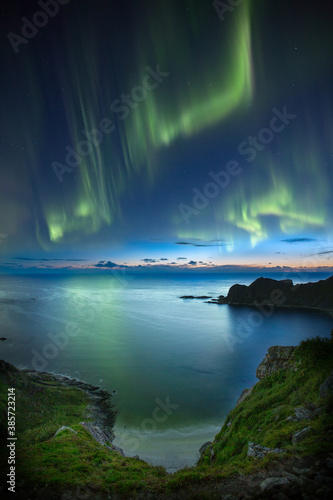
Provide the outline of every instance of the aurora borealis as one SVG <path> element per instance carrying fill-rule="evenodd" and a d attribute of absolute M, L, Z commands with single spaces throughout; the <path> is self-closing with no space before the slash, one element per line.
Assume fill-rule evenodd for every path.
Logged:
<path fill-rule="evenodd" d="M 0 264 L 2 271 L 33 268 L 113 268 L 118 266 L 179 267 L 246 266 L 274 267 L 279 266 L 332 268 L 333 244 L 332 193 L 333 175 L 332 56 L 332 4 L 327 1 L 310 2 L 253 0 L 217 2 L 202 0 L 122 0 L 15 1 L 5 6 L 1 31 L 1 100 L 2 104 L 0 186 Z"/>

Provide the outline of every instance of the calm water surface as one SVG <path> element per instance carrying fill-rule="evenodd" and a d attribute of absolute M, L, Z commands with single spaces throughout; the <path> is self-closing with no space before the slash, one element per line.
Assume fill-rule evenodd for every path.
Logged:
<path fill-rule="evenodd" d="M 194 275 L 140 276 L 120 275 L 115 277 L 110 275 L 51 276 L 0 276 L 0 315 L 1 335 L 9 340 L 0 343 L 0 358 L 19 366 L 66 374 L 116 391 L 113 401 L 118 412 L 115 444 L 122 447 L 127 455 L 138 455 L 151 463 L 164 465 L 171 471 L 185 465 L 193 465 L 198 457 L 198 449 L 203 442 L 213 439 L 243 389 L 254 384 L 256 368 L 271 345 L 295 345 L 303 339 L 316 335 L 328 337 L 333 325 L 332 318 L 323 314 L 278 310 L 265 319 L 252 309 L 208 304 L 201 300 L 182 300 L 180 295 L 210 295 L 214 297 L 226 293 L 234 283 L 250 284 L 258 275 Z M 316 281 L 328 276 L 307 276 L 306 281 Z M 303 281 L 296 277 L 295 283 Z"/>

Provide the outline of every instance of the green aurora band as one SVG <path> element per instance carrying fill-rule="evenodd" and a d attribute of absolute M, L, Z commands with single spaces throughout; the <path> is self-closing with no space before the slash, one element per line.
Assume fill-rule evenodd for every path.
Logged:
<path fill-rule="evenodd" d="M 202 140 L 202 144 L 219 131 L 235 131 L 240 143 L 250 133 L 255 134 L 268 123 L 272 107 L 284 106 L 289 72 L 277 83 L 282 62 L 268 67 L 264 35 L 265 1 L 257 6 L 253 1 L 244 0 L 222 24 L 212 6 L 194 1 L 196 8 L 185 9 L 194 2 L 184 0 L 182 10 L 177 2 L 146 2 L 142 8 L 142 16 L 130 25 L 129 33 L 119 36 L 102 37 L 83 9 L 80 16 L 73 10 L 73 20 L 59 30 L 59 44 L 64 50 L 55 50 L 52 59 L 54 72 L 40 72 L 40 61 L 33 51 L 26 50 L 19 63 L 27 83 L 24 113 L 21 101 L 11 103 L 12 111 L 5 124 L 12 139 L 21 133 L 23 148 L 18 147 L 14 140 L 15 166 L 9 152 L 3 155 L 3 171 L 0 180 L 7 187 L 0 200 L 0 209 L 7 217 L 0 233 L 22 234 L 32 249 L 35 237 L 39 245 L 48 251 L 88 240 L 87 236 L 103 234 L 105 243 L 116 243 L 133 230 L 126 208 L 127 199 L 135 199 L 138 177 L 151 191 L 162 186 L 168 174 L 166 162 L 160 161 L 166 151 L 176 155 L 180 143 L 191 153 L 192 145 Z M 331 238 L 332 232 L 329 210 L 330 177 L 327 152 L 333 132 L 331 97 L 322 87 L 322 106 L 311 103 L 307 94 L 298 109 L 288 109 L 299 116 L 251 163 L 237 153 L 237 142 L 233 156 L 225 160 L 239 160 L 243 172 L 186 226 L 178 208 L 180 202 L 191 204 L 193 186 L 203 190 L 194 174 L 178 198 L 168 200 L 161 209 L 161 219 L 166 226 L 160 236 L 171 239 L 216 239 L 222 242 L 220 251 L 233 251 L 239 242 L 253 248 L 259 243 L 282 234 L 291 235 L 307 231 Z M 81 155 L 78 166 L 63 174 L 63 182 L 59 182 L 51 166 L 52 159 L 65 164 L 66 144 L 75 150 L 85 138 L 83 132 L 98 128 L 102 119 L 111 119 L 114 127 L 88 155 Z M 122 118 L 113 111 L 112 103 L 142 84 L 148 68 L 158 67 L 168 75 Z M 328 46 L 317 58 L 320 42 L 315 39 L 308 24 L 309 41 L 304 39 L 304 53 L 294 74 L 307 87 L 317 79 L 312 67 L 323 68 L 329 52 Z M 57 132 L 56 126 L 52 130 L 53 116 L 64 126 L 59 133 L 52 152 L 42 150 L 55 138 L 46 135 Z M 288 69 L 296 63 L 295 54 L 281 46 L 283 65 Z M 58 105 L 52 102 L 53 88 L 61 89 Z M 212 30 L 212 17 L 216 14 L 216 29 Z M 208 161 L 208 171 L 217 167 Z M 121 46 L 126 39 L 126 54 Z M 127 228 L 119 232 L 119 224 Z"/>
<path fill-rule="evenodd" d="M 250 32 L 250 14 L 248 4 L 236 12 L 228 47 L 220 40 L 223 57 L 206 61 L 204 67 L 199 69 L 193 58 L 187 32 L 182 29 L 175 30 L 177 17 L 171 5 L 165 4 L 165 11 L 156 22 L 154 11 L 150 16 L 149 28 L 150 38 L 148 51 L 143 47 L 138 56 L 139 64 L 138 72 L 139 76 L 152 59 L 158 61 L 162 69 L 172 72 L 176 64 L 180 70 L 186 60 L 191 78 L 191 85 L 179 84 L 177 88 L 166 81 L 153 91 L 121 122 L 117 124 L 122 149 L 118 152 L 111 139 L 94 149 L 87 157 L 83 158 L 77 170 L 79 179 L 74 193 L 61 204 L 45 200 L 43 204 L 49 239 L 53 243 L 75 241 L 81 234 L 97 232 L 105 224 L 111 225 L 115 217 L 121 217 L 119 197 L 124 194 L 133 174 L 139 170 L 146 174 L 152 183 L 158 164 L 156 154 L 160 148 L 167 147 L 177 139 L 191 137 L 225 119 L 236 109 L 245 104 L 252 95 L 253 85 Z M 65 75 L 61 84 L 67 97 L 64 105 L 73 146 L 83 140 L 82 129 L 91 130 L 102 119 L 114 98 L 101 79 L 96 60 L 99 45 L 95 42 L 89 48 L 76 46 L 66 65 L 71 68 L 71 76 Z M 179 45 L 184 48 L 182 58 L 175 59 Z M 43 237 L 40 242 L 44 248 L 50 246 Z M 74 50 L 81 50 L 81 59 L 77 58 Z M 173 38 L 168 36 L 173 25 Z M 164 102 L 173 103 L 162 108 Z M 83 53 L 86 64 L 81 63 Z M 166 48 L 165 40 L 168 40 L 168 51 Z"/>

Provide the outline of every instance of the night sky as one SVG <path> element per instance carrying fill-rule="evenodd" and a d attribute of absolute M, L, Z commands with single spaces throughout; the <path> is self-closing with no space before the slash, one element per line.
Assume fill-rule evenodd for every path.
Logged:
<path fill-rule="evenodd" d="M 333 242 L 332 194 L 333 175 L 333 70 L 333 6 L 331 1 L 271 0 L 229 0 L 223 1 L 190 0 L 15 0 L 7 2 L 1 13 L 0 238 L 0 272 L 16 272 L 20 270 L 87 269 L 103 270 L 139 266 L 156 269 L 203 268 L 225 269 L 307 267 L 333 270 Z"/>

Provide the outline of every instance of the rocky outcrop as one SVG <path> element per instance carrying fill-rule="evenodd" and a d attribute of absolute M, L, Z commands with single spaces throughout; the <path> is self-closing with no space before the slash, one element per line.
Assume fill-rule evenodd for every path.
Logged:
<path fill-rule="evenodd" d="M 90 403 L 88 407 L 90 411 L 89 417 L 93 419 L 93 424 L 86 424 L 96 426 L 108 435 L 108 440 L 111 441 L 114 439 L 113 429 L 116 413 L 111 403 L 112 394 L 98 386 L 93 385 L 85 382 L 62 375 L 45 372 L 39 372 L 34 370 L 20 369 L 0 359 L 0 380 L 10 386 L 14 386 L 18 382 L 23 385 L 36 384 L 41 387 L 49 388 L 51 384 L 54 387 L 72 387 L 78 389 L 83 392 L 89 397 Z M 61 428 L 57 432 L 65 429 Z"/>
<path fill-rule="evenodd" d="M 333 394 L 333 370 L 332 372 L 326 380 L 320 385 L 319 392 L 320 397 L 323 398 L 331 394 Z"/>
<path fill-rule="evenodd" d="M 86 429 L 93 438 L 94 439 L 103 446 L 105 446 L 110 449 L 119 453 L 123 456 L 125 456 L 122 449 L 110 443 L 112 442 L 113 436 L 112 434 L 108 433 L 106 429 L 103 429 L 98 426 L 85 422 L 80 422 L 80 425 Z"/>
<path fill-rule="evenodd" d="M 295 348 L 294 346 L 273 346 L 268 349 L 268 351 L 264 359 L 259 365 L 257 369 L 256 374 L 257 378 L 261 379 L 266 376 L 270 375 L 275 372 L 281 369 L 296 369 L 296 366 L 293 355 Z"/>
<path fill-rule="evenodd" d="M 284 449 L 278 448 L 273 449 L 256 444 L 252 442 L 248 442 L 248 447 L 247 456 L 255 458 L 264 458 L 267 454 L 272 453 L 283 453 Z"/>
<path fill-rule="evenodd" d="M 76 431 L 71 428 L 67 426 L 63 426 L 59 428 L 56 432 L 54 436 L 55 438 L 60 432 L 64 431 L 67 431 L 77 434 L 77 431 Z"/>
<path fill-rule="evenodd" d="M 333 479 L 331 473 L 331 458 L 327 458 L 326 461 L 319 461 L 306 468 L 291 467 L 291 471 L 284 470 L 277 476 L 267 478 L 261 482 L 260 487 L 261 492 L 266 494 L 263 498 L 273 498 L 284 500 L 291 498 L 300 498 L 308 500 L 312 499 L 330 499 L 333 486 Z M 254 495 L 254 498 L 263 497 Z"/>
<path fill-rule="evenodd" d="M 282 486 L 288 485 L 291 483 L 290 482 L 289 478 L 283 477 L 271 477 L 273 478 L 268 478 L 261 483 L 260 486 L 261 491 L 265 492 L 274 490 L 275 489 L 280 492 Z"/>
<path fill-rule="evenodd" d="M 252 387 L 248 389 L 244 389 L 236 404 L 236 406 L 237 406 L 243 402 L 245 398 L 249 396 L 252 392 L 254 387 L 254 384 Z"/>
<path fill-rule="evenodd" d="M 301 442 L 306 438 L 312 433 L 314 432 L 314 430 L 313 428 L 309 426 L 296 433 L 292 436 L 292 444 L 295 445 Z"/>
<path fill-rule="evenodd" d="M 333 311 L 333 275 L 330 278 L 312 283 L 294 285 L 291 279 L 277 280 L 262 277 L 257 279 L 250 286 L 236 284 L 231 287 L 226 297 L 222 296 L 215 300 L 211 303 L 237 305 L 270 306 L 319 309 Z"/>
<path fill-rule="evenodd" d="M 182 296 L 179 298 L 184 299 L 209 299 L 213 297 L 209 296 L 200 296 L 184 295 L 186 296 Z"/>
<path fill-rule="evenodd" d="M 213 461 L 214 461 L 215 457 L 214 450 L 212 445 L 212 441 L 211 443 L 210 441 L 205 443 L 200 447 L 199 452 L 201 456 L 208 450 L 209 450 L 210 456 L 210 460 Z"/>

